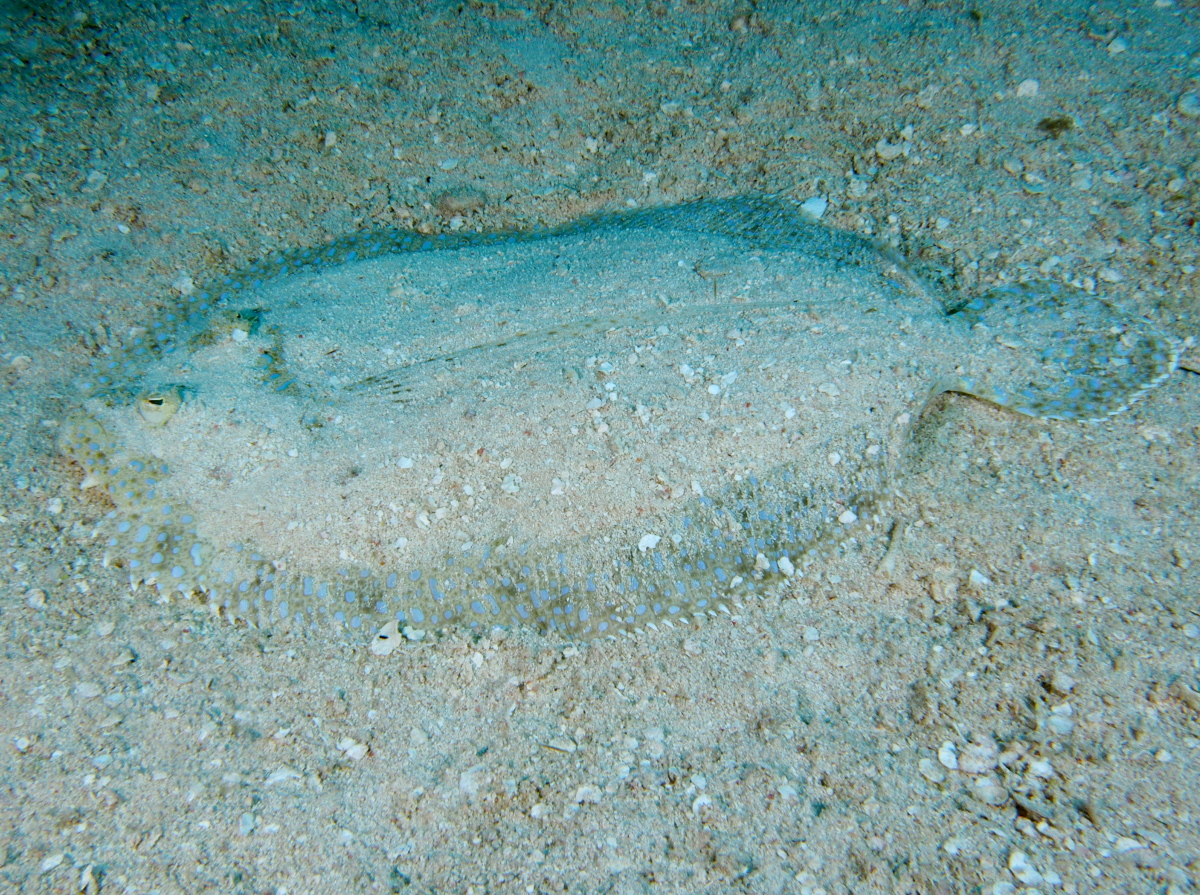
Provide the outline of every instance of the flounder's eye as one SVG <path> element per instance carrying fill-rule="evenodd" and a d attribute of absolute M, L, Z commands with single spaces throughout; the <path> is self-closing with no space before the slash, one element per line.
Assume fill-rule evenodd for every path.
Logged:
<path fill-rule="evenodd" d="M 158 390 L 143 393 L 137 397 L 136 402 L 137 411 L 147 425 L 153 428 L 160 428 L 166 425 L 179 409 L 182 403 L 182 390 L 177 386 L 169 386 Z"/>

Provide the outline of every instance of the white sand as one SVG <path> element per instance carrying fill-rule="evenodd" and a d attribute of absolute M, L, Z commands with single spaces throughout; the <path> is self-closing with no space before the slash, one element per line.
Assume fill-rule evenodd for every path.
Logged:
<path fill-rule="evenodd" d="M 1045 3 L 1033 8 L 815 4 L 755 11 L 731 4 L 524 6 L 478 2 L 400 14 L 384 3 L 179 10 L 82 5 L 60 13 L 7 7 L 0 22 L 0 258 L 4 459 L 0 780 L 5 781 L 3 885 L 20 892 L 670 891 L 833 892 L 1187 891 L 1200 872 L 1198 779 L 1197 402 L 1194 374 L 1182 371 L 1130 412 L 1100 427 L 1039 423 L 954 396 L 920 429 L 895 531 L 815 569 L 791 598 L 726 620 L 633 642 L 572 645 L 522 632 L 406 644 L 384 660 L 321 636 L 272 638 L 217 622 L 192 604 L 159 605 L 103 568 L 92 532 L 103 509 L 78 492 L 78 474 L 53 453 L 53 435 L 98 342 L 146 321 L 155 298 L 282 246 L 318 243 L 365 226 L 498 228 L 560 222 L 599 208 L 755 191 L 828 198 L 831 224 L 895 240 L 925 274 L 967 294 L 1034 269 L 1114 298 L 1182 338 L 1195 334 L 1198 56 L 1195 10 L 1142 0 L 1132 8 Z"/>

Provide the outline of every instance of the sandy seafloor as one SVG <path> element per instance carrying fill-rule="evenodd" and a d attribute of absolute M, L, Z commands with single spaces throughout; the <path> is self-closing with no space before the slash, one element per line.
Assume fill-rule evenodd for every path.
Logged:
<path fill-rule="evenodd" d="M 573 644 L 521 630 L 430 637 L 381 659 L 330 634 L 270 636 L 217 621 L 197 603 L 159 603 L 104 566 L 94 527 L 101 509 L 80 497 L 78 472 L 53 454 L 54 429 L 77 395 L 75 382 L 106 338 L 147 320 L 158 299 L 277 247 L 318 243 L 367 226 L 501 228 L 560 222 L 594 210 L 756 191 L 829 199 L 828 223 L 893 241 L 925 276 L 964 293 L 1032 272 L 1094 288 L 1183 338 L 1196 334 L 1197 201 L 1200 196 L 1200 16 L 1192 0 L 1008 3 L 471 2 L 418 4 L 289 2 L 48 4 L 8 0 L 0 17 L 0 464 L 0 732 L 0 890 L 17 892 L 220 893 L 431 892 L 1191 892 L 1200 882 L 1200 543 L 1197 497 L 1200 392 L 1195 374 L 1182 371 L 1131 411 L 1099 427 L 1031 421 L 964 398 L 947 398 L 921 430 L 893 541 L 867 539 L 815 569 L 783 598 L 749 607 L 741 617 L 628 641 Z M 1070 129 L 1038 124 L 1065 115 Z"/>

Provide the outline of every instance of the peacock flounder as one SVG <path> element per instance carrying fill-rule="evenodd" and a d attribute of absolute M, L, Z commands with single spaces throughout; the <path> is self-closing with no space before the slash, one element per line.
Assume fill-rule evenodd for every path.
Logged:
<path fill-rule="evenodd" d="M 402 230 L 361 234 L 322 248 L 276 255 L 223 279 L 96 363 L 81 410 L 62 427 L 60 446 L 112 503 L 100 529 L 110 561 L 162 592 L 199 593 L 223 614 L 261 625 L 383 630 L 524 623 L 571 637 L 628 632 L 726 609 L 796 578 L 816 556 L 881 522 L 909 431 L 933 396 L 955 390 L 1033 417 L 1096 422 L 1118 412 L 1171 374 L 1178 354 L 1172 339 L 1077 290 L 1043 282 L 1008 285 L 947 309 L 895 260 L 864 239 L 818 225 L 787 199 L 763 197 L 708 200 L 588 218 L 549 230 L 426 237 Z"/>

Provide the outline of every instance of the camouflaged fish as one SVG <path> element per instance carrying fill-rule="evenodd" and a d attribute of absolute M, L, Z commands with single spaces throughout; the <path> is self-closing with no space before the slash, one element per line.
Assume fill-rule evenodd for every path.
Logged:
<path fill-rule="evenodd" d="M 816 557 L 879 526 L 903 469 L 901 449 L 932 397 L 957 391 L 1031 417 L 1092 422 L 1119 412 L 1171 375 L 1179 352 L 1171 338 L 1075 289 L 1045 282 L 1011 284 L 948 308 L 871 241 L 819 225 L 785 198 L 714 199 L 587 218 L 556 229 L 430 237 L 397 230 L 360 234 L 325 247 L 272 256 L 203 290 L 95 363 L 80 411 L 61 427 L 60 446 L 111 504 L 99 528 L 109 562 L 164 593 L 199 594 L 223 615 L 270 627 L 339 628 L 394 639 L 397 628 L 530 624 L 559 636 L 612 635 L 722 613 L 799 579 Z"/>

